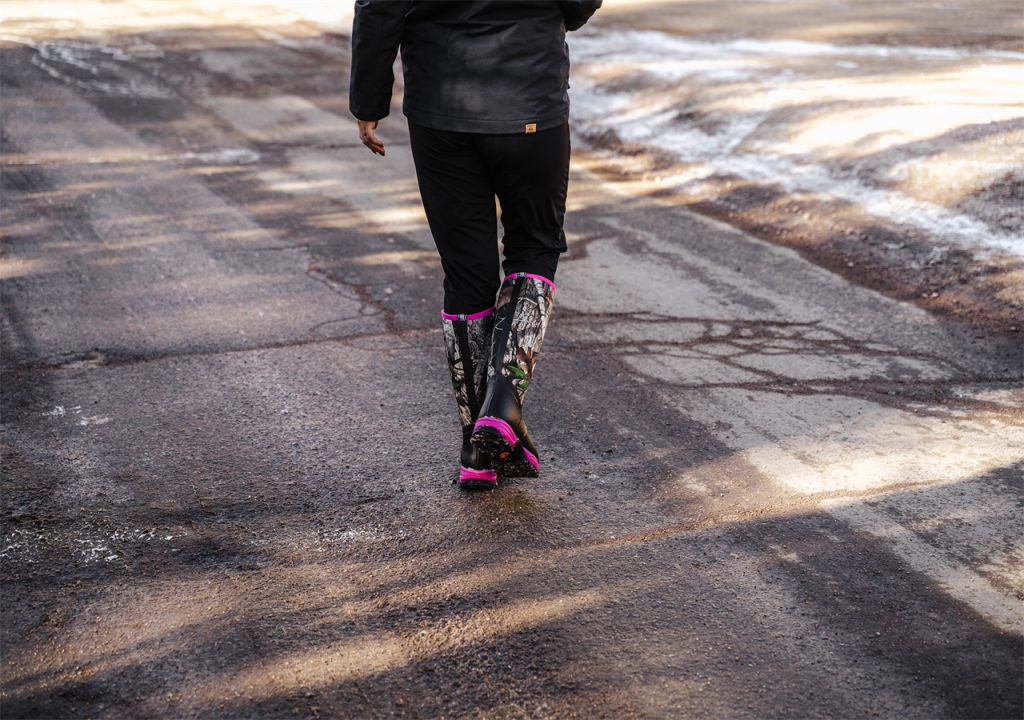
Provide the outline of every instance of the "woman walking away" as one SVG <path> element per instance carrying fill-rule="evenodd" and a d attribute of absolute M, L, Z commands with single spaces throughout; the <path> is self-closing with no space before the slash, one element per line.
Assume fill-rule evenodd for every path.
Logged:
<path fill-rule="evenodd" d="M 393 63 L 400 48 L 406 90 L 403 102 L 421 197 L 444 272 L 443 335 L 463 433 L 459 485 L 464 488 L 494 488 L 499 476 L 538 476 L 539 456 L 522 415 L 523 396 L 531 381 L 551 313 L 558 256 L 567 249 L 563 229 L 570 157 L 568 84 L 569 60 L 564 33 L 580 28 L 601 5 L 601 0 L 577 0 L 560 2 L 356 0 L 353 26 L 350 109 L 358 122 L 361 140 L 373 152 L 383 156 L 386 148 L 376 133 L 379 122 L 389 114 L 393 82 Z M 502 257 L 498 258 L 495 196 L 501 207 Z"/>

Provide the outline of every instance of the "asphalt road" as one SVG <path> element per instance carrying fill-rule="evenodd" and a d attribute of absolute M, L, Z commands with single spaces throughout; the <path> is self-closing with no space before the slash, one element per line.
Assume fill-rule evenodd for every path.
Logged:
<path fill-rule="evenodd" d="M 346 38 L 314 34 L 283 37 L 237 28 L 173 29 L 68 41 L 55 23 L 1 43 L 3 175 L 3 683 L 0 710 L 5 718 L 300 717 L 766 717 L 1021 718 L 1024 397 L 1020 339 L 953 321 L 860 287 L 800 257 L 619 181 L 582 147 L 576 152 L 568 226 L 572 248 L 560 268 L 554 320 L 526 405 L 541 452 L 544 476 L 473 495 L 454 488 L 459 429 L 447 382 L 439 329 L 440 271 L 421 212 L 400 113 L 385 122 L 386 160 L 364 150 L 345 111 Z"/>

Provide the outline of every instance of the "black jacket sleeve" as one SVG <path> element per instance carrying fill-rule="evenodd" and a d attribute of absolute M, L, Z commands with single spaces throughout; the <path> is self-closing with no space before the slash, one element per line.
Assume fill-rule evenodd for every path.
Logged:
<path fill-rule="evenodd" d="M 560 3 L 565 23 L 566 30 L 573 31 L 578 29 L 584 25 L 590 18 L 602 5 L 602 0 L 565 0 Z"/>
<path fill-rule="evenodd" d="M 356 0 L 352 36 L 352 51 L 349 96 L 349 109 L 356 118 L 362 120 L 378 120 L 389 115 L 394 79 L 393 64 L 402 40 L 406 14 L 413 2 L 397 0 Z"/>

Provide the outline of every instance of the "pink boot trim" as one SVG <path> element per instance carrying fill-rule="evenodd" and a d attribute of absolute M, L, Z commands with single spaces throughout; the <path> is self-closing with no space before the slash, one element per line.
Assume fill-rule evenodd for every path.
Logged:
<path fill-rule="evenodd" d="M 519 439 L 512 427 L 508 423 L 501 419 L 487 416 L 479 418 L 474 427 L 474 432 L 482 427 L 490 427 L 496 429 L 513 448 L 519 443 Z"/>
<path fill-rule="evenodd" d="M 460 467 L 460 473 L 459 477 L 460 483 L 471 481 L 483 481 L 492 484 L 497 484 L 497 473 L 492 469 L 476 469 Z"/>
<path fill-rule="evenodd" d="M 532 466 L 534 470 L 539 472 L 539 459 L 525 447 L 522 447 L 522 451 L 527 460 Z"/>

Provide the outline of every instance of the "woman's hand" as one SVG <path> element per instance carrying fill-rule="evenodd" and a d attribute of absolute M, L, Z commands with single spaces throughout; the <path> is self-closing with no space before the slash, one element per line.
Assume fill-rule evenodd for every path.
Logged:
<path fill-rule="evenodd" d="M 364 120 L 357 120 L 360 138 L 363 144 L 369 148 L 373 153 L 385 156 L 385 150 L 384 143 L 380 140 L 375 131 L 378 126 L 379 120 L 368 121 Z"/>

